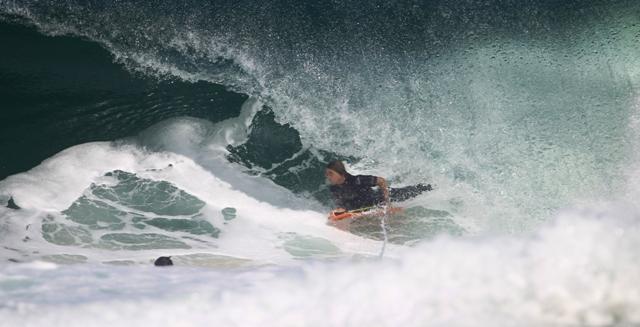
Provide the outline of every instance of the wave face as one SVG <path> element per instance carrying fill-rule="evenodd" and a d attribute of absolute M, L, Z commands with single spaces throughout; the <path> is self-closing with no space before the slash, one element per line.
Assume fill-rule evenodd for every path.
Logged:
<path fill-rule="evenodd" d="M 635 111 L 635 86 L 637 82 L 637 6 L 633 2 L 535 1 L 524 4 L 512 1 L 467 2 L 458 4 L 428 3 L 424 4 L 259 2 L 184 2 L 180 3 L 92 2 L 2 1 L 5 20 L 27 21 L 49 35 L 72 34 L 98 42 L 126 67 L 143 74 L 177 78 L 187 82 L 208 81 L 260 99 L 273 110 L 276 122 L 291 125 L 300 136 L 302 145 L 361 160 L 356 170 L 377 172 L 400 184 L 431 180 L 447 193 L 450 211 L 481 212 L 498 220 L 494 225 L 508 225 L 519 231 L 533 217 L 547 217 L 552 211 L 576 201 L 597 198 L 606 193 L 620 195 L 634 144 L 628 126 Z"/>
<path fill-rule="evenodd" d="M 78 325 L 116 299 L 118 312 L 130 323 L 152 319 L 131 309 L 133 303 L 146 303 L 149 313 L 165 319 L 175 301 L 198 307 L 177 315 L 197 325 L 213 321 L 229 325 L 297 324 L 306 317 L 328 317 L 334 325 L 478 325 L 586 325 L 639 324 L 638 307 L 638 209 L 633 202 L 640 196 L 639 152 L 640 4 L 635 1 L 475 0 L 453 2 L 247 1 L 0 1 L 0 105 L 4 117 L 0 122 L 0 257 L 4 260 L 49 262 L 8 266 L 0 272 L 0 312 L 8 313 L 15 324 L 37 324 L 75 311 Z M 345 159 L 353 172 L 385 176 L 396 186 L 429 181 L 437 190 L 403 204 L 409 208 L 402 219 L 359 221 L 350 235 L 323 224 L 330 202 L 322 173 L 325 162 L 335 158 Z M 132 276 L 159 255 L 172 255 L 177 266 L 190 266 L 166 272 L 149 271 L 148 285 Z M 57 296 L 61 289 L 87 289 L 82 280 L 72 281 L 89 270 L 103 289 L 68 293 L 68 301 Z M 330 305 L 345 300 L 363 307 L 338 310 Z M 166 289 L 167 297 L 154 297 L 147 286 Z M 213 280 L 211 288 L 201 289 L 197 278 Z M 253 316 L 233 311 L 236 307 L 250 308 Z M 127 285 L 131 293 L 113 291 L 119 284 Z M 60 288 L 46 286 L 42 279 L 57 281 Z M 409 301 L 410 306 L 398 306 L 392 299 Z M 314 307 L 304 304 L 313 297 L 319 299 Z M 300 292 L 284 292 L 294 285 Z"/>

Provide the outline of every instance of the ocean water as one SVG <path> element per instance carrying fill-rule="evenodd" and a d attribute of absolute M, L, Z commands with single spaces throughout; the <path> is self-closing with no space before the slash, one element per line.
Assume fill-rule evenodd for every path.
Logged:
<path fill-rule="evenodd" d="M 635 1 L 563 1 L 547 0 L 311 2 L 289 1 L 0 1 L 0 326 L 88 326 L 155 324 L 181 326 L 640 326 L 640 168 L 640 4 Z M 430 182 L 436 190 L 400 204 L 407 209 L 402 215 L 358 220 L 349 233 L 326 225 L 326 216 L 332 205 L 322 171 L 325 163 L 334 159 L 344 159 L 352 172 L 384 176 L 395 186 Z M 158 256 L 172 256 L 174 267 L 153 267 Z"/>

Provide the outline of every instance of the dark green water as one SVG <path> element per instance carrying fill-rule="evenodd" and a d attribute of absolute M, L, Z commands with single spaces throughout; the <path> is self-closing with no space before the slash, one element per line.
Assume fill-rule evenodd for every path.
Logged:
<path fill-rule="evenodd" d="M 161 80 L 128 71 L 120 64 L 116 64 L 112 55 L 96 43 L 81 38 L 68 36 L 49 37 L 37 32 L 34 28 L 8 23 L 0 23 L 0 42 L 3 46 L 0 52 L 0 108 L 2 116 L 0 120 L 0 179 L 31 168 L 43 160 L 64 149 L 74 145 L 94 141 L 109 141 L 134 135 L 146 128 L 170 117 L 189 116 L 218 121 L 237 116 L 246 96 L 226 90 L 224 86 L 205 82 L 189 83 L 175 79 Z"/>
<path fill-rule="evenodd" d="M 6 155 L 0 156 L 0 179 L 30 169 L 43 160 L 73 145 L 96 141 L 111 141 L 131 136 L 167 118 L 185 116 L 200 118 L 216 122 L 237 116 L 248 96 L 228 90 L 223 86 L 204 81 L 192 83 L 173 78 L 156 78 L 129 71 L 121 64 L 115 63 L 112 55 L 98 44 L 85 39 L 69 36 L 46 37 L 33 28 L 10 23 L 0 23 L 0 42 L 6 46 L 6 51 L 0 52 L 0 95 L 3 99 L 0 144 Z M 231 152 L 230 161 L 239 162 L 250 168 L 266 169 L 274 163 L 283 161 L 302 149 L 298 133 L 290 127 L 276 123 L 273 112 L 265 108 L 256 118 L 249 142 L 236 148 L 229 148 Z M 308 191 L 326 199 L 316 188 L 324 179 L 318 172 L 324 165 L 308 153 L 266 174 L 277 182 L 296 191 Z M 291 174 L 287 170 L 305 160 L 312 160 L 316 163 L 302 174 Z"/>

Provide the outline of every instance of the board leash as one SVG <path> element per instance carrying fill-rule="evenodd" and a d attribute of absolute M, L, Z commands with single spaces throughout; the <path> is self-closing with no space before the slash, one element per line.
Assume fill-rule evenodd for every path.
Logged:
<path fill-rule="evenodd" d="M 383 209 L 383 214 L 381 218 L 380 224 L 383 235 L 383 242 L 382 247 L 379 254 L 379 259 L 382 259 L 384 255 L 385 250 L 388 239 L 386 228 L 386 218 L 388 214 L 388 209 L 387 211 L 388 206 L 384 206 Z"/>

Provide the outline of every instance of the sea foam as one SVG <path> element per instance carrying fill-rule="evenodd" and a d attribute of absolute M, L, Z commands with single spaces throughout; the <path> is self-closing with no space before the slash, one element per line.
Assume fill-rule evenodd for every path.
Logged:
<path fill-rule="evenodd" d="M 5 303 L 0 310 L 4 322 L 10 325 L 65 325 L 69 326 L 155 323 L 172 325 L 279 326 L 361 326 L 365 325 L 388 326 L 536 326 L 545 325 L 594 326 L 631 325 L 640 323 L 640 288 L 635 281 L 640 272 L 637 248 L 640 244 L 640 227 L 638 215 L 620 207 L 566 210 L 538 231 L 525 237 L 440 238 L 403 251 L 397 259 L 365 261 L 344 260 L 336 262 L 316 261 L 250 269 L 234 268 L 230 270 L 176 267 L 166 268 L 143 267 L 65 266 L 43 270 L 32 265 L 10 265 L 0 269 L 0 300 Z"/>

